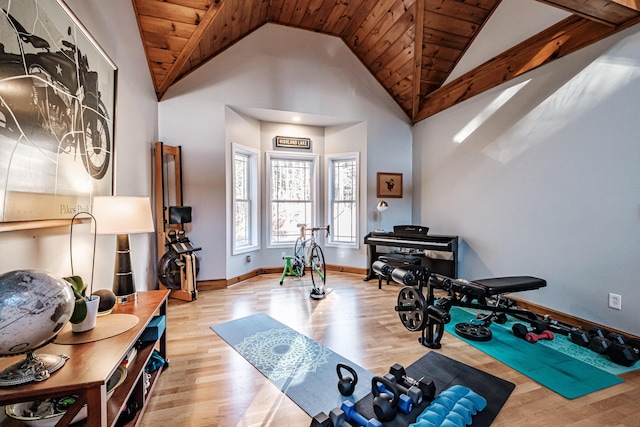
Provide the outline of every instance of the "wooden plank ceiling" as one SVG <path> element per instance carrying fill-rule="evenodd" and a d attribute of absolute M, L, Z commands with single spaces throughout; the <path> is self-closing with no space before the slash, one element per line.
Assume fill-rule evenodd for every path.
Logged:
<path fill-rule="evenodd" d="M 160 100 L 172 84 L 266 23 L 274 23 L 340 37 L 405 112 L 414 123 L 533 69 L 613 34 L 640 21 L 640 0 L 539 0 L 550 7 L 556 7 L 571 13 L 569 17 L 450 82 L 444 84 L 447 78 L 499 4 L 499 0 L 158 0 L 132 0 L 157 96 Z"/>

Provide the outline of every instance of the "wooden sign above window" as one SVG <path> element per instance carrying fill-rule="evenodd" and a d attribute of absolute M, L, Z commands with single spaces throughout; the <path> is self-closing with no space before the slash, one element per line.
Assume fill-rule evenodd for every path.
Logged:
<path fill-rule="evenodd" d="M 275 147 L 289 148 L 310 149 L 310 145 L 311 141 L 310 138 L 301 138 L 291 137 L 275 136 Z"/>

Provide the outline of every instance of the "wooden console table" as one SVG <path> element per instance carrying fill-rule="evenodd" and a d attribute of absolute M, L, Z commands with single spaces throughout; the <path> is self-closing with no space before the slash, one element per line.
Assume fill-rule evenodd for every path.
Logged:
<path fill-rule="evenodd" d="M 155 343 L 148 343 L 138 350 L 138 354 L 132 364 L 127 367 L 127 378 L 114 392 L 110 399 L 106 401 L 106 385 L 108 380 L 137 341 L 155 314 L 166 315 L 168 290 L 138 292 L 138 299 L 136 303 L 119 304 L 114 307 L 113 313 L 132 314 L 139 318 L 138 324 L 125 332 L 110 338 L 84 344 L 68 345 L 50 344 L 36 351 L 35 354 L 69 355 L 65 365 L 42 382 L 33 382 L 16 386 L 0 388 L 0 405 L 43 399 L 49 397 L 57 397 L 77 395 L 76 403 L 69 409 L 59 424 L 66 426 L 86 402 L 87 412 L 86 427 L 110 427 L 115 425 L 124 405 L 131 399 L 135 399 L 139 408 L 135 418 L 126 425 L 134 426 L 139 422 L 156 381 L 160 370 L 153 373 L 149 387 L 146 391 L 143 382 L 144 368 L 155 347 L 166 361 L 166 330 Z M 0 359 L 0 370 L 26 357 L 22 355 Z M 23 425 L 12 419 L 8 419 L 0 423 L 1 427 Z"/>

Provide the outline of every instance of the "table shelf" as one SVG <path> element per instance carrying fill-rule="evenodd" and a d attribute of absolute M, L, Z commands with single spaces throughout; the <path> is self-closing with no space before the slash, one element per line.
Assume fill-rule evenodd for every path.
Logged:
<path fill-rule="evenodd" d="M 130 351 L 135 346 L 144 330 L 155 315 L 166 315 L 166 307 L 169 290 L 153 291 L 139 292 L 137 302 L 115 305 L 113 313 L 131 314 L 137 316 L 140 322 L 132 328 L 113 337 L 89 343 L 69 345 L 50 344 L 40 349 L 35 353 L 50 354 L 67 354 L 69 357 L 64 366 L 54 373 L 46 380 L 38 383 L 34 382 L 17 386 L 0 388 L 0 405 L 68 395 L 77 395 L 87 399 L 87 418 L 84 423 L 78 424 L 93 427 L 111 427 L 115 426 L 124 404 L 132 398 L 136 399 L 139 409 L 134 419 L 125 425 L 134 427 L 138 423 L 145 409 L 153 388 L 161 370 L 155 371 L 145 395 L 143 377 L 144 369 L 155 348 L 166 361 L 166 329 L 155 342 L 146 343 L 139 348 L 135 360 L 128 366 L 126 379 L 114 392 L 108 402 L 106 398 L 106 383 Z M 16 356 L 0 360 L 0 369 L 10 365 L 25 356 Z M 0 423 L 2 427 L 19 426 L 23 424 L 13 419 L 6 419 Z"/>

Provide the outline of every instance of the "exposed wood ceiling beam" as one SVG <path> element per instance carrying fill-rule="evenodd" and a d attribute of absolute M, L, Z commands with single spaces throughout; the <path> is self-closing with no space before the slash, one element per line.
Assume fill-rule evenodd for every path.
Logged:
<path fill-rule="evenodd" d="M 640 16 L 617 28 L 606 26 L 577 16 L 573 16 L 566 19 L 518 45 L 504 52 L 493 59 L 468 72 L 462 76 L 425 96 L 422 103 L 424 107 L 414 119 L 414 123 L 422 120 L 525 73 L 602 39 L 623 29 L 640 22 Z"/>
<path fill-rule="evenodd" d="M 617 3 L 624 6 L 637 11 L 640 11 L 640 1 L 638 0 L 611 0 L 615 3 Z"/>
<path fill-rule="evenodd" d="M 415 7 L 414 40 L 414 62 L 413 81 L 411 101 L 412 107 L 411 118 L 416 117 L 420 109 L 421 93 L 422 56 L 423 46 L 424 23 L 425 3 L 424 5 L 425 0 L 416 0 L 414 7 Z"/>
<path fill-rule="evenodd" d="M 621 0 L 617 1 L 607 0 L 591 0 L 587 1 L 581 0 L 536 0 L 542 3 L 562 9 L 579 16 L 602 24 L 614 27 L 635 16 L 638 9 L 638 4 L 631 8 L 623 3 L 637 3 L 637 1 L 631 0 Z"/>
<path fill-rule="evenodd" d="M 202 17 L 198 20 L 196 29 L 189 39 L 187 43 L 178 56 L 162 82 L 158 85 L 157 93 L 158 99 L 162 98 L 170 86 L 174 83 L 181 72 L 186 62 L 197 47 L 201 41 L 202 35 L 219 12 L 226 2 L 226 0 L 218 0 L 213 3 Z"/>

